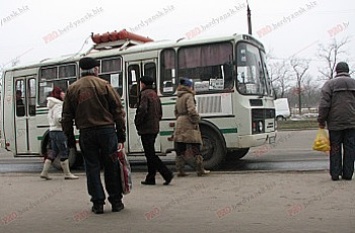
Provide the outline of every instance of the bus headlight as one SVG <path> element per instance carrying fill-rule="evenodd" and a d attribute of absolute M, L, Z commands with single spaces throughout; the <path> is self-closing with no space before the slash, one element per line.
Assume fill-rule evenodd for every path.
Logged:
<path fill-rule="evenodd" d="M 259 121 L 258 124 L 258 130 L 259 132 L 263 132 L 264 126 L 263 122 L 261 121 Z"/>

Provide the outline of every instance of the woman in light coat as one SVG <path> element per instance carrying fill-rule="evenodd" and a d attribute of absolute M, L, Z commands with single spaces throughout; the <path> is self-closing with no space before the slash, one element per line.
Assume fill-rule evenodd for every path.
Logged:
<path fill-rule="evenodd" d="M 176 102 L 175 109 L 176 124 L 174 134 L 174 139 L 176 147 L 176 165 L 178 173 L 178 176 L 185 176 L 187 175 L 184 171 L 185 162 L 194 161 L 195 166 L 198 177 L 210 172 L 203 168 L 203 158 L 200 152 L 200 147 L 202 143 L 201 133 L 199 127 L 199 122 L 200 118 L 199 114 L 196 109 L 195 97 L 195 93 L 192 88 L 193 84 L 192 81 L 186 78 L 180 79 L 180 84 L 177 90 L 177 94 L 178 98 Z"/>
<path fill-rule="evenodd" d="M 52 179 L 48 175 L 48 171 L 56 157 L 60 155 L 60 163 L 63 170 L 65 179 L 78 179 L 78 177 L 74 175 L 70 172 L 68 159 L 69 153 L 67 143 L 67 139 L 62 129 L 61 121 L 62 117 L 62 109 L 63 101 L 65 94 L 59 87 L 54 87 L 51 93 L 51 96 L 47 98 L 47 106 L 49 109 L 47 117 L 49 122 L 49 135 L 51 143 L 51 148 L 48 153 L 48 155 L 44 162 L 43 169 L 39 177 L 48 180 Z"/>

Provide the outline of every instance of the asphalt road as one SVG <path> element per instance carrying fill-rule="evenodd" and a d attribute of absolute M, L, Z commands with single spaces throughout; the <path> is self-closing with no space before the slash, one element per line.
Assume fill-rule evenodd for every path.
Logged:
<path fill-rule="evenodd" d="M 316 134 L 317 130 L 305 130 L 301 131 L 279 131 L 275 144 L 262 146 L 251 149 L 247 155 L 241 160 L 228 159 L 218 170 L 224 172 L 239 171 L 243 172 L 252 171 L 292 171 L 315 170 L 323 170 L 328 169 L 328 157 L 325 153 L 314 151 L 312 149 L 312 144 Z M 42 158 L 13 158 L 8 152 L 2 151 L 0 154 L 0 173 L 11 172 L 40 172 L 42 168 Z M 135 157 L 130 159 L 133 173 L 134 171 L 146 171 L 145 157 Z M 162 157 L 163 161 L 171 168 L 174 169 L 174 154 L 166 157 Z M 77 171 L 84 170 L 79 168 Z M 187 167 L 187 170 L 192 169 Z"/>

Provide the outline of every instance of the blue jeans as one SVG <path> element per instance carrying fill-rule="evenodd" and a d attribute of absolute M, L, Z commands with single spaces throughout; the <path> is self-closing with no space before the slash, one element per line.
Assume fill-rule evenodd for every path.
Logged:
<path fill-rule="evenodd" d="M 51 150 L 49 150 L 48 156 L 48 160 L 49 159 L 53 161 L 57 156 L 59 156 L 61 161 L 64 161 L 69 158 L 68 157 L 69 153 L 67 143 L 67 138 L 63 131 L 50 131 L 49 134 L 51 145 Z"/>
<path fill-rule="evenodd" d="M 347 129 L 343 130 L 336 131 L 332 130 L 329 130 L 330 142 L 331 147 L 330 152 L 330 175 L 334 178 L 341 176 L 346 179 L 351 179 L 353 175 L 354 171 L 355 146 L 355 129 Z M 343 149 L 343 155 L 341 154 Z"/>
<path fill-rule="evenodd" d="M 120 202 L 122 198 L 122 189 L 119 171 L 119 165 L 116 154 L 118 144 L 116 132 L 112 125 L 112 127 L 97 127 L 80 130 L 79 143 L 83 155 L 87 179 L 87 184 L 88 192 L 91 197 L 91 201 L 95 204 L 105 204 L 105 195 L 100 176 L 101 165 L 103 165 L 105 186 L 107 192 L 109 196 L 108 199 L 111 204 Z"/>

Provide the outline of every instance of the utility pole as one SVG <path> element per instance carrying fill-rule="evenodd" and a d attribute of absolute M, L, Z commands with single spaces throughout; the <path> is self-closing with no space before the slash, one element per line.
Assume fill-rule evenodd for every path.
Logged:
<path fill-rule="evenodd" d="M 247 6 L 247 14 L 248 30 L 248 34 L 252 35 L 252 30 L 251 15 L 251 11 L 250 9 L 248 0 L 246 0 Z"/>

